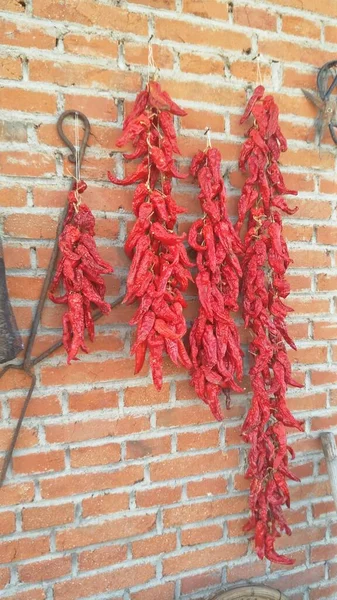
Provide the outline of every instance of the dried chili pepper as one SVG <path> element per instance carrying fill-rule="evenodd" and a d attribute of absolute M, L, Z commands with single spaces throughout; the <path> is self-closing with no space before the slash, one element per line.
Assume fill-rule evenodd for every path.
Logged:
<path fill-rule="evenodd" d="M 94 341 L 94 323 L 91 312 L 91 306 L 95 305 L 105 314 L 110 312 L 111 306 L 104 299 L 106 288 L 102 275 L 112 273 L 114 269 L 101 258 L 98 252 L 94 238 L 95 219 L 90 209 L 80 202 L 78 194 L 82 194 L 87 187 L 84 181 L 75 182 L 73 190 L 68 194 L 68 210 L 64 228 L 59 239 L 59 247 L 61 256 L 49 293 L 49 298 L 56 304 L 67 304 L 68 309 L 63 318 L 63 343 L 68 355 L 68 363 L 75 359 L 79 351 L 88 352 L 84 337 L 86 329 L 90 340 Z M 61 282 L 66 294 L 56 297 L 55 292 Z"/>
<path fill-rule="evenodd" d="M 192 327 L 190 335 L 191 359 L 193 367 L 191 375 L 192 382 L 199 396 L 210 408 L 215 418 L 221 420 L 223 416 L 220 404 L 220 393 L 225 392 L 227 407 L 229 403 L 229 390 L 242 391 L 236 382 L 242 378 L 242 356 L 237 328 L 229 312 L 238 309 L 237 302 L 239 290 L 239 283 L 242 273 L 237 257 L 242 251 L 242 244 L 229 219 L 226 206 L 226 194 L 220 171 L 221 161 L 220 152 L 214 148 L 209 148 L 203 152 L 199 151 L 194 157 L 190 168 L 191 174 L 197 177 L 200 188 L 199 198 L 204 214 L 203 218 L 195 221 L 190 228 L 188 241 L 197 254 L 198 273 L 196 279 L 200 304 L 199 314 Z"/>
<path fill-rule="evenodd" d="M 134 153 L 124 156 L 125 158 L 142 157 L 142 161 L 132 175 L 121 180 L 108 173 L 111 182 L 120 185 L 128 185 L 138 181 L 133 200 L 133 211 L 137 220 L 125 243 L 125 252 L 132 261 L 127 281 L 127 291 L 123 302 L 132 303 L 138 300 L 140 305 L 130 324 L 137 325 L 136 338 L 131 350 L 135 357 L 135 373 L 139 372 L 143 365 L 148 350 L 150 357 L 150 365 L 154 384 L 159 390 L 162 385 L 162 362 L 164 349 L 175 364 L 190 369 L 191 363 L 182 341 L 187 329 L 182 310 L 184 303 L 181 294 L 186 289 L 191 276 L 188 269 L 192 266 L 183 244 L 184 236 L 178 236 L 173 230 L 179 213 L 185 212 L 183 208 L 178 207 L 172 196 L 172 177 L 186 177 L 178 172 L 174 163 L 174 154 L 179 152 L 173 119 L 173 114 L 182 116 L 186 114 L 155 81 L 150 81 L 146 89 L 138 94 L 132 112 L 124 122 L 123 133 L 117 144 L 120 148 L 126 141 L 131 140 L 135 149 Z"/>
<path fill-rule="evenodd" d="M 296 209 L 290 210 L 282 194 L 297 192 L 286 189 L 278 164 L 279 153 L 286 150 L 287 144 L 278 126 L 278 108 L 271 96 L 264 97 L 264 88 L 258 85 L 240 122 L 252 115 L 255 123 L 249 130 L 239 158 L 240 169 L 248 172 L 239 203 L 239 218 L 236 228 L 240 229 L 248 214 L 248 228 L 244 242 L 243 275 L 243 315 L 245 324 L 251 331 L 253 338 L 249 348 L 253 361 L 250 371 L 253 394 L 252 403 L 242 428 L 243 439 L 251 444 L 246 475 L 250 480 L 250 502 L 251 518 L 244 530 L 255 529 L 255 547 L 258 556 L 280 564 L 293 564 L 292 560 L 276 553 L 274 545 L 281 532 L 291 533 L 282 512 L 282 505 L 290 506 L 290 498 L 287 480 L 295 477 L 288 469 L 288 452 L 294 457 L 293 450 L 287 446 L 286 427 L 294 427 L 301 431 L 303 425 L 293 417 L 287 407 L 285 398 L 288 385 L 301 387 L 291 376 L 291 366 L 287 356 L 285 342 L 294 349 L 297 348 L 288 333 L 284 318 L 291 309 L 281 300 L 288 296 L 291 289 L 284 276 L 291 261 L 282 232 L 282 218 L 278 208 L 291 215 Z"/>

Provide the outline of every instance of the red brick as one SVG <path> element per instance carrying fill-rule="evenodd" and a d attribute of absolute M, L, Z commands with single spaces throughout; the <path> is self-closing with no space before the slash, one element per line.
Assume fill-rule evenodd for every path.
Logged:
<path fill-rule="evenodd" d="M 181 540 L 182 546 L 191 546 L 210 542 L 217 541 L 223 537 L 223 527 L 219 525 L 210 525 L 207 526 L 182 530 L 181 535 Z"/>
<path fill-rule="evenodd" d="M 154 506 L 160 506 L 173 504 L 180 501 L 182 492 L 182 487 L 158 487 L 146 490 L 138 490 L 136 493 L 136 503 L 139 508 L 146 508 Z"/>
<path fill-rule="evenodd" d="M 212 98 L 212 104 L 230 106 L 242 106 L 245 101 L 245 93 L 241 90 L 233 90 L 227 87 L 209 85 L 198 81 L 187 81 L 163 80 L 162 85 L 174 99 L 195 101 L 195 98 Z M 231 159 L 233 159 L 233 152 L 234 144 L 222 144 L 222 147 L 228 146 L 228 157 L 231 153 Z M 194 152 L 195 148 L 190 143 L 190 151 Z M 223 41 L 227 37 L 221 34 Z M 179 145 L 181 148 L 181 140 L 179 140 Z M 196 146 L 200 145 L 199 141 Z"/>
<path fill-rule="evenodd" d="M 137 433 L 150 429 L 149 418 L 144 416 L 128 416 L 120 419 L 94 419 L 87 421 L 76 421 L 71 423 L 65 424 L 46 425 L 45 429 L 46 433 L 46 438 L 49 443 L 67 443 L 83 441 L 93 439 L 98 439 L 107 437 L 124 435 Z"/>
<path fill-rule="evenodd" d="M 19 121 L 10 120 L 0 119 L 0 142 L 14 142 L 23 143 L 27 142 L 27 126 Z"/>
<path fill-rule="evenodd" d="M 136 541 L 132 543 L 132 554 L 135 559 L 151 556 L 156 556 L 163 553 L 168 553 L 174 551 L 176 548 L 177 541 L 175 533 L 167 533 Z"/>
<path fill-rule="evenodd" d="M 0 25 L 0 39 L 5 40 L 7 46 L 17 46 L 20 48 L 35 48 L 52 50 L 55 46 L 56 39 L 55 36 L 40 28 L 30 26 L 26 23 L 20 21 L 20 25 L 18 25 L 13 21 L 7 21 L 3 19 Z M 7 6 L 8 2 L 6 1 L 6 10 L 8 10 Z"/>
<path fill-rule="evenodd" d="M 110 30 L 111 23 L 114 23 L 114 29 L 124 32 L 135 33 L 138 35 L 146 35 L 148 30 L 147 27 L 147 19 L 146 15 L 139 14 L 110 5 L 98 4 L 93 0 L 81 0 L 79 3 L 72 0 L 65 5 L 61 0 L 49 0 L 46 2 L 43 0 L 35 0 L 34 9 L 34 16 L 46 17 L 49 19 L 79 23 L 88 26 L 96 26 L 105 28 Z"/>
<path fill-rule="evenodd" d="M 11 12 L 24 12 L 25 10 L 25 6 L 21 4 L 18 0 L 6 0 L 6 2 L 4 5 L 4 0 L 2 0 L 1 7 L 2 10 L 6 9 L 4 10 Z"/>
<path fill-rule="evenodd" d="M 18 567 L 19 580 L 23 582 L 32 583 L 58 578 L 69 574 L 71 570 L 71 556 L 66 557 L 62 557 L 44 561 L 31 563 L 24 565 Z"/>
<path fill-rule="evenodd" d="M 234 499 L 228 497 L 199 503 L 195 503 L 187 505 L 182 505 L 178 507 L 165 509 L 163 518 L 165 527 L 169 527 L 211 519 L 218 517 L 222 515 L 237 514 L 247 509 L 247 498 L 244 496 L 239 496 Z"/>
<path fill-rule="evenodd" d="M 269 12 L 270 11 L 264 10 L 256 9 L 251 6 L 234 6 L 234 23 L 242 26 L 249 27 L 256 29 L 270 30 L 275 31 L 276 29 L 277 19 L 276 15 Z"/>
<path fill-rule="evenodd" d="M 67 93 L 64 94 L 65 102 L 65 110 L 73 109 L 75 107 L 86 115 L 90 119 L 97 119 L 111 122 L 116 120 L 117 116 L 117 107 L 115 102 L 111 97 L 107 98 L 99 96 L 89 95 L 83 95 Z M 88 189 L 86 193 L 86 197 L 92 194 L 93 190 Z M 114 201 L 109 190 L 109 195 L 111 202 Z M 91 201 L 89 206 L 92 206 Z M 43 190 L 41 190 L 41 191 L 43 195 Z"/>
<path fill-rule="evenodd" d="M 311 546 L 311 562 L 324 562 L 335 558 L 336 554 L 336 544 L 329 544 L 325 543 L 323 544 L 315 545 Z"/>
<path fill-rule="evenodd" d="M 47 154 L 18 151 L 7 151 L 0 153 L 1 174 L 9 176 L 17 176 L 36 177 L 49 176 L 55 174 L 55 159 Z M 23 219 L 23 215 L 12 215 L 6 219 L 6 223 L 13 218 L 17 220 L 19 219 L 22 221 Z M 42 218 L 49 219 L 49 217 L 39 217 Z M 24 215 L 25 219 L 28 215 Z"/>
<path fill-rule="evenodd" d="M 67 33 L 64 38 L 64 47 L 65 51 L 78 55 L 91 56 L 100 56 L 107 57 L 110 59 L 116 59 L 118 52 L 118 43 L 110 38 L 102 36 L 83 35 Z"/>
<path fill-rule="evenodd" d="M 153 385 L 145 387 L 126 387 L 124 393 L 124 402 L 125 406 L 129 407 L 134 406 L 151 406 L 155 404 L 167 403 L 170 398 L 170 384 L 164 383 L 161 390 L 158 392 Z"/>
<path fill-rule="evenodd" d="M 83 517 L 87 517 L 118 512 L 127 510 L 129 507 L 129 493 L 110 494 L 106 493 L 106 494 L 90 498 L 87 498 L 82 501 L 82 511 Z"/>
<path fill-rule="evenodd" d="M 186 53 L 180 55 L 180 69 L 185 72 L 191 73 L 202 74 L 210 74 L 223 75 L 224 69 L 224 61 L 218 57 L 204 57 L 195 53 L 191 54 Z"/>
<path fill-rule="evenodd" d="M 56 536 L 56 546 L 58 550 L 62 551 L 108 541 L 118 540 L 143 534 L 151 531 L 155 527 L 156 515 L 147 515 L 143 516 L 126 517 L 115 520 L 103 521 L 101 520 L 99 524 L 72 528 L 68 527 L 66 530 L 58 532 Z"/>
<path fill-rule="evenodd" d="M 275 59 L 287 62 L 296 62 L 299 56 L 301 57 L 301 62 L 309 65 L 313 65 L 317 67 L 326 62 L 333 59 L 333 52 L 329 50 L 325 50 L 310 46 L 304 46 L 294 42 L 279 40 L 277 42 L 267 39 L 265 40 L 260 40 L 258 48 L 259 52 L 265 56 L 269 56 Z"/>
<path fill-rule="evenodd" d="M 328 514 L 329 513 L 334 511 L 334 505 L 333 501 L 321 501 L 323 502 L 318 502 L 312 505 L 312 509 L 314 518 L 319 518 Z"/>
<path fill-rule="evenodd" d="M 14 277 L 8 276 L 7 279 L 8 290 L 11 298 L 19 299 L 32 300 L 38 300 L 41 292 L 43 283 L 43 279 L 39 277 L 29 277 L 18 275 Z"/>
<path fill-rule="evenodd" d="M 337 289 L 337 275 L 333 275 L 328 273 L 319 273 L 317 276 L 317 287 L 318 291 L 333 291 Z"/>
<path fill-rule="evenodd" d="M 22 523 L 24 531 L 41 529 L 51 527 L 58 525 L 68 524 L 74 522 L 74 505 L 70 503 L 64 504 L 58 504 L 56 505 L 46 506 L 27 508 L 23 508 L 22 513 Z"/>
<path fill-rule="evenodd" d="M 221 495 L 226 493 L 227 489 L 227 482 L 225 478 L 221 476 L 220 477 L 206 478 L 200 481 L 195 481 L 187 483 L 187 494 L 189 498 L 199 497 L 213 495 Z"/>
<path fill-rule="evenodd" d="M 157 412 L 156 421 L 157 427 L 176 427 L 184 423 L 184 425 L 194 425 L 207 423 L 215 421 L 209 409 L 205 404 L 199 403 L 192 411 L 190 407 L 177 407 L 164 409 Z"/>
<path fill-rule="evenodd" d="M 314 313 L 315 315 L 330 312 L 329 307 L 329 299 L 320 300 L 322 299 L 317 299 L 311 296 L 299 296 L 291 298 L 291 305 L 297 315 Z"/>
<path fill-rule="evenodd" d="M 327 585 L 323 586 L 321 585 L 317 588 L 310 590 L 309 596 L 310 600 L 321 600 L 324 598 L 330 598 L 332 599 L 336 597 L 337 591 L 337 584 L 329 584 L 331 585 Z"/>
<path fill-rule="evenodd" d="M 121 457 L 121 449 L 119 444 L 113 443 L 96 446 L 86 446 L 70 450 L 70 462 L 72 468 L 82 468 L 88 466 L 106 465 L 119 462 Z"/>
<path fill-rule="evenodd" d="M 163 600 L 173 600 L 175 595 L 175 582 L 169 582 L 164 584 L 157 586 L 144 589 L 137 592 L 132 592 L 130 595 L 132 600 L 157 600 L 159 597 Z"/>
<path fill-rule="evenodd" d="M 293 574 L 286 575 L 278 578 L 278 582 L 277 585 L 279 590 L 284 591 L 289 588 L 291 589 L 305 585 L 308 586 L 319 581 L 324 578 L 324 568 L 323 564 L 318 566 L 313 566 L 307 567 L 301 571 L 297 571 Z"/>
<path fill-rule="evenodd" d="M 336 383 L 337 381 L 337 375 L 336 373 L 333 369 L 329 371 L 327 370 L 321 370 L 317 371 L 311 370 L 310 374 L 311 380 L 312 385 L 322 385 L 332 383 Z"/>
<path fill-rule="evenodd" d="M 329 415 L 312 418 L 311 423 L 311 430 L 314 431 L 328 429 L 335 426 L 337 423 L 337 412 L 333 413 L 329 412 Z"/>
<path fill-rule="evenodd" d="M 41 493 L 43 498 L 54 498 L 65 497 L 76 494 L 90 492 L 94 492 L 102 490 L 127 486 L 143 480 L 144 474 L 142 466 L 130 466 L 118 471 L 110 472 L 70 475 L 48 479 L 41 481 Z"/>
<path fill-rule="evenodd" d="M 181 126 L 185 129 L 194 129 L 204 131 L 204 123 L 205 117 L 203 111 L 189 109 L 187 114 L 182 121 Z M 219 114 L 208 111 L 207 116 L 207 124 L 213 132 L 219 132 L 223 133 L 225 126 L 224 116 Z"/>
<path fill-rule="evenodd" d="M 20 58 L 8 57 L 0 57 L 0 77 L 3 79 L 18 80 L 22 79 L 22 62 Z"/>
<path fill-rule="evenodd" d="M 321 244 L 330 245 L 334 245 L 336 240 L 337 228 L 332 225 L 327 226 L 327 225 L 322 226 L 318 225 L 317 228 L 316 238 L 318 243 Z"/>
<path fill-rule="evenodd" d="M 56 95 L 49 93 L 13 88 L 2 88 L 0 91 L 0 108 L 6 110 L 14 110 L 28 112 L 33 112 L 53 114 L 56 112 Z"/>
<path fill-rule="evenodd" d="M 263 562 L 258 562 L 254 561 L 256 562 L 251 562 L 240 565 L 235 565 L 227 569 L 227 581 L 230 583 L 235 583 L 241 581 L 249 581 L 249 580 L 257 577 L 261 578 L 265 576 L 266 570 L 266 564 Z"/>
<path fill-rule="evenodd" d="M 50 217 L 46 215 L 18 214 L 11 214 L 5 220 L 5 226 L 4 224 L 5 233 L 10 236 L 34 239 L 54 239 L 57 225 L 56 221 Z"/>
<path fill-rule="evenodd" d="M 147 46 L 129 42 L 124 42 L 124 57 L 127 64 L 147 65 L 148 61 L 148 50 Z M 173 67 L 174 57 L 172 50 L 169 48 L 154 44 L 152 44 L 152 49 L 154 61 L 158 69 L 159 68 L 169 69 Z M 158 0 L 152 0 L 155 2 Z"/>
<path fill-rule="evenodd" d="M 79 570 L 82 571 L 92 570 L 121 563 L 127 559 L 127 546 L 122 546 L 118 545 L 116 546 L 108 546 L 82 552 L 78 555 L 78 560 Z"/>
<path fill-rule="evenodd" d="M 222 0 L 207 0 L 207 3 L 202 0 L 184 0 L 183 7 L 183 11 L 187 13 L 191 13 L 199 17 L 207 19 L 212 19 L 228 20 L 228 8 L 227 3 L 222 2 Z"/>
<path fill-rule="evenodd" d="M 137 459 L 142 458 L 148 456 L 156 456 L 162 454 L 170 454 L 171 450 L 171 436 L 163 436 L 165 437 L 152 438 L 148 438 L 129 441 L 126 442 L 126 459 Z"/>
<path fill-rule="evenodd" d="M 0 590 L 4 589 L 8 584 L 10 580 L 10 570 L 7 568 L 1 568 L 0 571 Z"/>
<path fill-rule="evenodd" d="M 329 321 L 323 321 L 319 322 L 314 322 L 314 340 L 335 340 L 337 336 L 337 322 Z"/>
<path fill-rule="evenodd" d="M 45 366 L 41 368 L 41 379 L 42 385 L 55 385 L 59 386 L 70 385 L 75 385 L 81 383 L 93 383 L 97 381 L 122 380 L 126 378 L 135 378 L 134 371 L 134 359 L 121 359 L 107 360 L 103 362 L 95 363 L 86 363 L 83 361 L 69 365 Z M 101 320 L 101 324 L 105 321 Z"/>
<path fill-rule="evenodd" d="M 163 560 L 163 569 L 164 575 L 173 575 L 185 571 L 214 565 L 218 563 L 222 563 L 231 560 L 244 556 L 247 550 L 247 545 L 243 543 L 227 544 L 212 547 L 212 551 L 208 548 L 201 550 L 186 552 L 174 557 L 170 557 Z"/>
<path fill-rule="evenodd" d="M 1 563 L 9 563 L 41 556 L 50 552 L 50 544 L 49 537 L 44 536 L 37 538 L 21 538 L 0 543 L 0 557 Z"/>
<path fill-rule="evenodd" d="M 0 512 L 0 535 L 7 535 L 15 531 L 16 526 L 15 525 L 15 513 L 13 512 L 8 511 L 4 512 Z"/>
<path fill-rule="evenodd" d="M 5 485 L 0 488 L 0 506 L 6 506 L 20 504 L 27 502 L 31 502 L 34 498 L 35 494 L 33 482 L 25 482 L 23 483 Z"/>
<path fill-rule="evenodd" d="M 66 87 L 74 85 L 81 85 L 81 87 L 90 87 L 94 86 L 104 90 L 109 89 L 128 92 L 136 92 L 140 87 L 140 77 L 138 73 L 134 73 L 127 71 L 114 71 L 89 64 L 82 65 L 80 70 L 77 64 L 70 62 L 62 62 L 44 61 L 36 59 L 30 59 L 30 77 L 32 81 L 38 81 L 48 82 Z"/>
<path fill-rule="evenodd" d="M 207 448 L 218 447 L 219 443 L 219 433 L 217 429 L 211 429 L 213 430 L 205 431 L 201 432 L 179 433 L 177 437 L 177 449 L 182 452 L 187 451 L 193 449 L 203 449 Z"/>
<path fill-rule="evenodd" d="M 291 253 L 291 257 L 294 261 L 292 266 L 295 268 L 317 268 L 328 267 L 331 265 L 330 258 L 324 250 L 312 250 L 292 249 Z"/>
<path fill-rule="evenodd" d="M 33 428 L 22 427 L 20 431 L 16 446 L 18 448 L 28 448 L 36 446 L 38 444 L 37 429 Z M 0 429 L 0 450 L 5 451 L 8 447 L 12 438 L 13 433 L 13 429 Z"/>
<path fill-rule="evenodd" d="M 11 269 L 22 269 L 31 267 L 30 254 L 29 249 L 20 247 L 11 246 L 7 246 L 3 249 L 4 251 L 4 257 L 6 268 Z"/>
<path fill-rule="evenodd" d="M 319 25 L 312 20 L 304 19 L 303 17 L 290 15 L 283 15 L 282 20 L 282 31 L 285 33 L 296 36 L 302 36 L 308 38 L 320 39 L 320 29 Z"/>
<path fill-rule="evenodd" d="M 318 393 L 316 394 L 311 394 L 303 395 L 299 396 L 289 397 L 287 403 L 291 411 L 309 411 L 326 408 L 327 398 L 326 393 Z"/>
<path fill-rule="evenodd" d="M 195 575 L 191 575 L 182 577 L 181 582 L 181 587 L 182 593 L 186 594 L 190 594 L 201 589 L 209 590 L 213 586 L 219 586 L 221 582 L 221 570 L 211 570 L 213 571 L 208 570 L 200 574 Z"/>
<path fill-rule="evenodd" d="M 30 401 L 25 415 L 25 419 L 32 417 L 36 417 L 57 415 L 61 415 L 61 405 L 60 401 L 57 396 L 52 395 L 48 396 L 47 395 L 42 397 L 33 397 Z M 16 419 L 19 417 L 22 407 L 24 401 L 24 397 L 17 397 L 9 400 L 10 411 L 11 417 Z"/>
<path fill-rule="evenodd" d="M 178 477 L 184 477 L 201 474 L 207 472 L 220 471 L 238 466 L 238 452 L 235 450 L 230 450 L 225 453 L 221 452 L 211 453 L 202 455 L 188 456 L 180 458 L 180 457 L 154 463 L 150 467 L 150 476 L 152 481 L 157 481 L 169 479 L 174 479 Z"/>
<path fill-rule="evenodd" d="M 64 469 L 65 463 L 65 454 L 63 450 L 57 450 L 57 451 L 33 453 L 22 456 L 15 456 L 13 459 L 13 469 L 15 473 L 23 474 L 36 473 L 42 473 L 54 471 L 60 471 Z"/>
<path fill-rule="evenodd" d="M 155 577 L 155 567 L 149 564 L 143 564 L 122 568 L 116 570 L 102 573 L 88 577 L 77 578 L 70 581 L 59 582 L 54 585 L 54 596 L 55 600 L 78 600 L 83 598 L 83 594 L 90 595 L 99 594 L 126 588 L 131 582 L 135 586 L 146 583 Z"/>
<path fill-rule="evenodd" d="M 46 595 L 44 590 L 42 589 L 31 589 L 30 591 L 24 592 L 15 593 L 15 595 L 8 596 L 3 600 L 46 600 Z"/>

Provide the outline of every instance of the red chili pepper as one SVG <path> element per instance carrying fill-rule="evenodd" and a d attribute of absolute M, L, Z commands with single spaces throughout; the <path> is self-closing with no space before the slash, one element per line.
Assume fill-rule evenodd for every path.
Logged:
<path fill-rule="evenodd" d="M 280 564 L 292 564 L 292 560 L 275 553 L 274 541 L 282 532 L 291 533 L 282 513 L 282 505 L 290 506 L 289 490 L 286 480 L 295 478 L 288 469 L 288 451 L 292 452 L 286 442 L 286 427 L 302 428 L 301 423 L 294 418 L 287 407 L 285 398 L 288 385 L 300 386 L 291 378 L 291 367 L 286 351 L 285 342 L 296 348 L 287 331 L 285 319 L 290 310 L 280 298 L 286 298 L 290 291 L 285 275 L 290 259 L 282 230 L 282 218 L 277 208 L 289 214 L 296 211 L 290 210 L 282 194 L 297 192 L 287 189 L 277 162 L 280 153 L 286 150 L 287 144 L 278 126 L 278 109 L 272 97 L 268 96 L 263 99 L 263 89 L 259 85 L 241 120 L 244 121 L 252 111 L 255 121 L 254 126 L 248 131 L 248 139 L 243 146 L 238 164 L 243 171 L 247 166 L 248 173 L 239 204 L 239 217 L 237 228 L 241 229 L 244 219 L 248 214 L 248 230 L 245 236 L 245 247 L 242 267 L 243 273 L 243 315 L 245 326 L 249 328 L 253 337 L 249 349 L 253 359 L 250 374 L 253 392 L 253 399 L 242 429 L 243 439 L 251 444 L 246 475 L 250 480 L 250 505 L 251 515 L 248 527 L 255 530 L 255 545 L 258 556 Z"/>
<path fill-rule="evenodd" d="M 70 191 L 69 198 L 68 212 L 63 231 L 59 239 L 59 247 L 61 256 L 49 293 L 49 298 L 55 303 L 68 304 L 68 309 L 63 318 L 63 343 L 68 356 L 68 364 L 76 358 L 79 351 L 89 352 L 84 339 L 86 329 L 90 340 L 94 341 L 94 323 L 91 312 L 91 305 L 97 306 L 103 313 L 108 313 L 111 309 L 110 304 L 104 301 L 105 283 L 101 275 L 114 272 L 112 267 L 105 261 L 99 255 L 94 238 L 95 219 L 90 210 L 85 204 L 75 206 L 76 196 Z M 55 292 L 61 282 L 66 292 L 62 297 L 55 297 Z M 82 180 L 75 187 L 78 193 L 83 193 L 87 186 Z"/>
<path fill-rule="evenodd" d="M 190 228 L 188 239 L 191 246 L 197 253 L 198 272 L 196 281 L 201 308 L 190 333 L 191 360 L 193 367 L 191 375 L 192 382 L 199 397 L 208 404 L 215 418 L 221 420 L 223 416 L 220 404 L 220 395 L 224 392 L 227 407 L 229 403 L 229 390 L 242 391 L 235 380 L 242 378 L 242 356 L 239 339 L 230 311 L 238 308 L 237 303 L 241 270 L 235 253 L 242 251 L 242 245 L 228 217 L 226 206 L 226 197 L 220 170 L 221 164 L 221 156 L 218 150 L 210 148 L 201 154 L 200 150 L 192 160 L 191 174 L 197 176 L 201 191 L 199 195 L 201 206 L 204 211 L 204 217 L 195 221 Z"/>
<path fill-rule="evenodd" d="M 155 386 L 160 389 L 162 382 L 162 358 L 165 348 L 174 363 L 189 369 L 191 364 L 182 342 L 187 329 L 184 316 L 176 308 L 177 302 L 181 309 L 185 302 L 181 296 L 181 291 L 185 291 L 191 277 L 188 269 L 192 266 L 183 244 L 185 234 L 179 237 L 174 231 L 178 214 L 186 211 L 178 206 L 172 196 L 172 177 L 184 178 L 186 175 L 179 173 L 174 165 L 174 154 L 179 152 L 174 126 L 173 115 L 182 116 L 186 114 L 161 88 L 158 82 L 150 81 L 146 90 L 138 94 L 133 110 L 125 122 L 122 136 L 116 145 L 120 146 L 130 139 L 135 149 L 133 153 L 126 155 L 128 159 L 140 156 L 144 157 L 133 174 L 121 180 L 108 172 L 108 176 L 112 183 L 123 185 L 139 182 L 134 193 L 133 210 L 137 220 L 125 243 L 125 252 L 132 261 L 127 281 L 127 291 L 123 302 L 132 303 L 138 300 L 140 305 L 130 324 L 137 325 L 136 338 L 132 348 L 136 362 L 135 373 L 139 372 L 143 365 L 147 351 L 150 357 L 150 365 Z"/>

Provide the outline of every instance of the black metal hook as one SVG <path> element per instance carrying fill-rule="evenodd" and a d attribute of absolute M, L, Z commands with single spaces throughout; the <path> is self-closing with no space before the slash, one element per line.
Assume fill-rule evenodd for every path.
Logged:
<path fill-rule="evenodd" d="M 82 112 L 74 110 L 67 110 L 62 113 L 59 118 L 57 122 L 57 130 L 60 137 L 68 148 L 72 151 L 68 158 L 70 162 L 75 163 L 76 161 L 76 151 L 75 147 L 65 134 L 63 130 L 63 123 L 65 118 L 71 115 L 75 117 L 77 116 L 84 124 L 84 133 L 79 152 L 79 164 L 81 165 L 87 144 L 90 133 L 90 124 L 88 119 Z"/>

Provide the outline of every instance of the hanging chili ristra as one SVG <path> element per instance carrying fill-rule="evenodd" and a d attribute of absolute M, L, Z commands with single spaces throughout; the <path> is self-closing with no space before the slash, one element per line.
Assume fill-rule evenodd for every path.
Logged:
<path fill-rule="evenodd" d="M 94 323 L 91 311 L 92 303 L 105 314 L 109 313 L 111 309 L 110 304 L 104 300 L 106 288 L 102 275 L 112 273 L 114 269 L 101 258 L 98 252 L 94 238 L 95 219 L 90 209 L 79 201 L 78 194 L 82 194 L 87 188 L 85 181 L 78 181 L 68 196 L 68 210 L 63 229 L 59 239 L 59 248 L 61 256 L 49 293 L 49 298 L 56 304 L 67 304 L 68 308 L 63 317 L 63 343 L 68 355 L 68 363 L 75 359 L 79 351 L 88 352 L 84 337 L 86 329 L 90 340 L 94 341 Z M 66 294 L 56 297 L 54 293 L 61 283 Z"/>
<path fill-rule="evenodd" d="M 196 251 L 198 272 L 196 282 L 200 304 L 199 314 L 193 324 L 190 335 L 192 370 L 192 382 L 198 395 L 210 408 L 215 418 L 221 420 L 223 416 L 219 399 L 221 392 L 225 393 L 227 408 L 230 403 L 230 390 L 242 391 L 236 381 L 242 379 L 242 355 L 237 327 L 230 313 L 238 310 L 239 284 L 242 272 L 237 256 L 242 254 L 242 244 L 228 216 L 226 204 L 226 195 L 224 183 L 220 173 L 221 157 L 219 150 L 210 147 L 205 152 L 199 151 L 192 160 L 190 171 L 193 176 L 197 177 L 200 188 L 199 198 L 204 215 L 191 226 L 188 239 L 190 246 Z"/>
<path fill-rule="evenodd" d="M 129 324 L 137 325 L 136 338 L 131 350 L 135 357 L 135 373 L 140 372 L 148 349 L 153 381 L 158 390 L 162 385 L 162 366 L 163 354 L 165 350 L 174 364 L 190 368 L 191 363 L 182 340 L 187 330 L 183 309 L 187 305 L 181 293 L 186 290 L 191 276 L 188 269 L 192 266 L 182 242 L 185 236 L 178 236 L 173 230 L 179 213 L 185 212 L 183 208 L 178 207 L 172 196 L 172 177 L 185 178 L 175 167 L 173 155 L 179 152 L 173 120 L 174 115 L 182 116 L 186 114 L 155 81 L 150 81 L 146 89 L 138 94 L 131 114 L 125 119 L 122 135 L 116 145 L 121 147 L 131 140 L 135 150 L 129 154 L 123 154 L 126 159 L 140 158 L 141 162 L 132 175 L 121 180 L 108 173 L 111 182 L 120 185 L 138 184 L 135 190 L 133 201 L 133 211 L 137 220 L 125 243 L 125 252 L 132 261 L 127 281 L 127 290 L 124 302 L 128 304 L 139 301 L 139 307 Z"/>
<path fill-rule="evenodd" d="M 302 430 L 302 424 L 293 417 L 286 405 L 286 393 L 288 385 L 302 387 L 291 377 L 291 366 L 287 356 L 285 342 L 292 348 L 297 349 L 287 330 L 284 317 L 292 310 L 282 301 L 289 295 L 290 287 L 285 278 L 286 270 L 291 262 L 282 231 L 282 218 L 278 208 L 290 215 L 297 209 L 290 209 L 283 195 L 298 193 L 286 188 L 278 164 L 279 154 L 287 149 L 287 144 L 278 124 L 278 108 L 272 96 L 264 96 L 264 88 L 260 85 L 256 89 L 241 120 L 242 123 L 252 114 L 255 122 L 248 132 L 248 137 L 242 148 L 239 161 L 240 170 L 249 172 L 239 201 L 239 218 L 236 228 L 240 229 L 245 218 L 248 213 L 248 228 L 244 242 L 243 277 L 243 314 L 245 325 L 252 331 L 253 339 L 248 349 L 253 359 L 250 375 L 253 393 L 252 403 L 242 428 L 243 439 L 251 444 L 246 475 L 251 480 L 249 505 L 252 514 L 244 530 L 255 529 L 255 548 L 259 558 L 282 564 L 293 564 L 292 559 L 277 554 L 274 548 L 275 539 L 284 531 L 290 536 L 291 531 L 285 520 L 282 510 L 282 505 L 291 506 L 287 479 L 300 480 L 288 470 L 288 453 L 292 458 L 295 454 L 286 442 L 286 427 L 292 427 Z"/>

